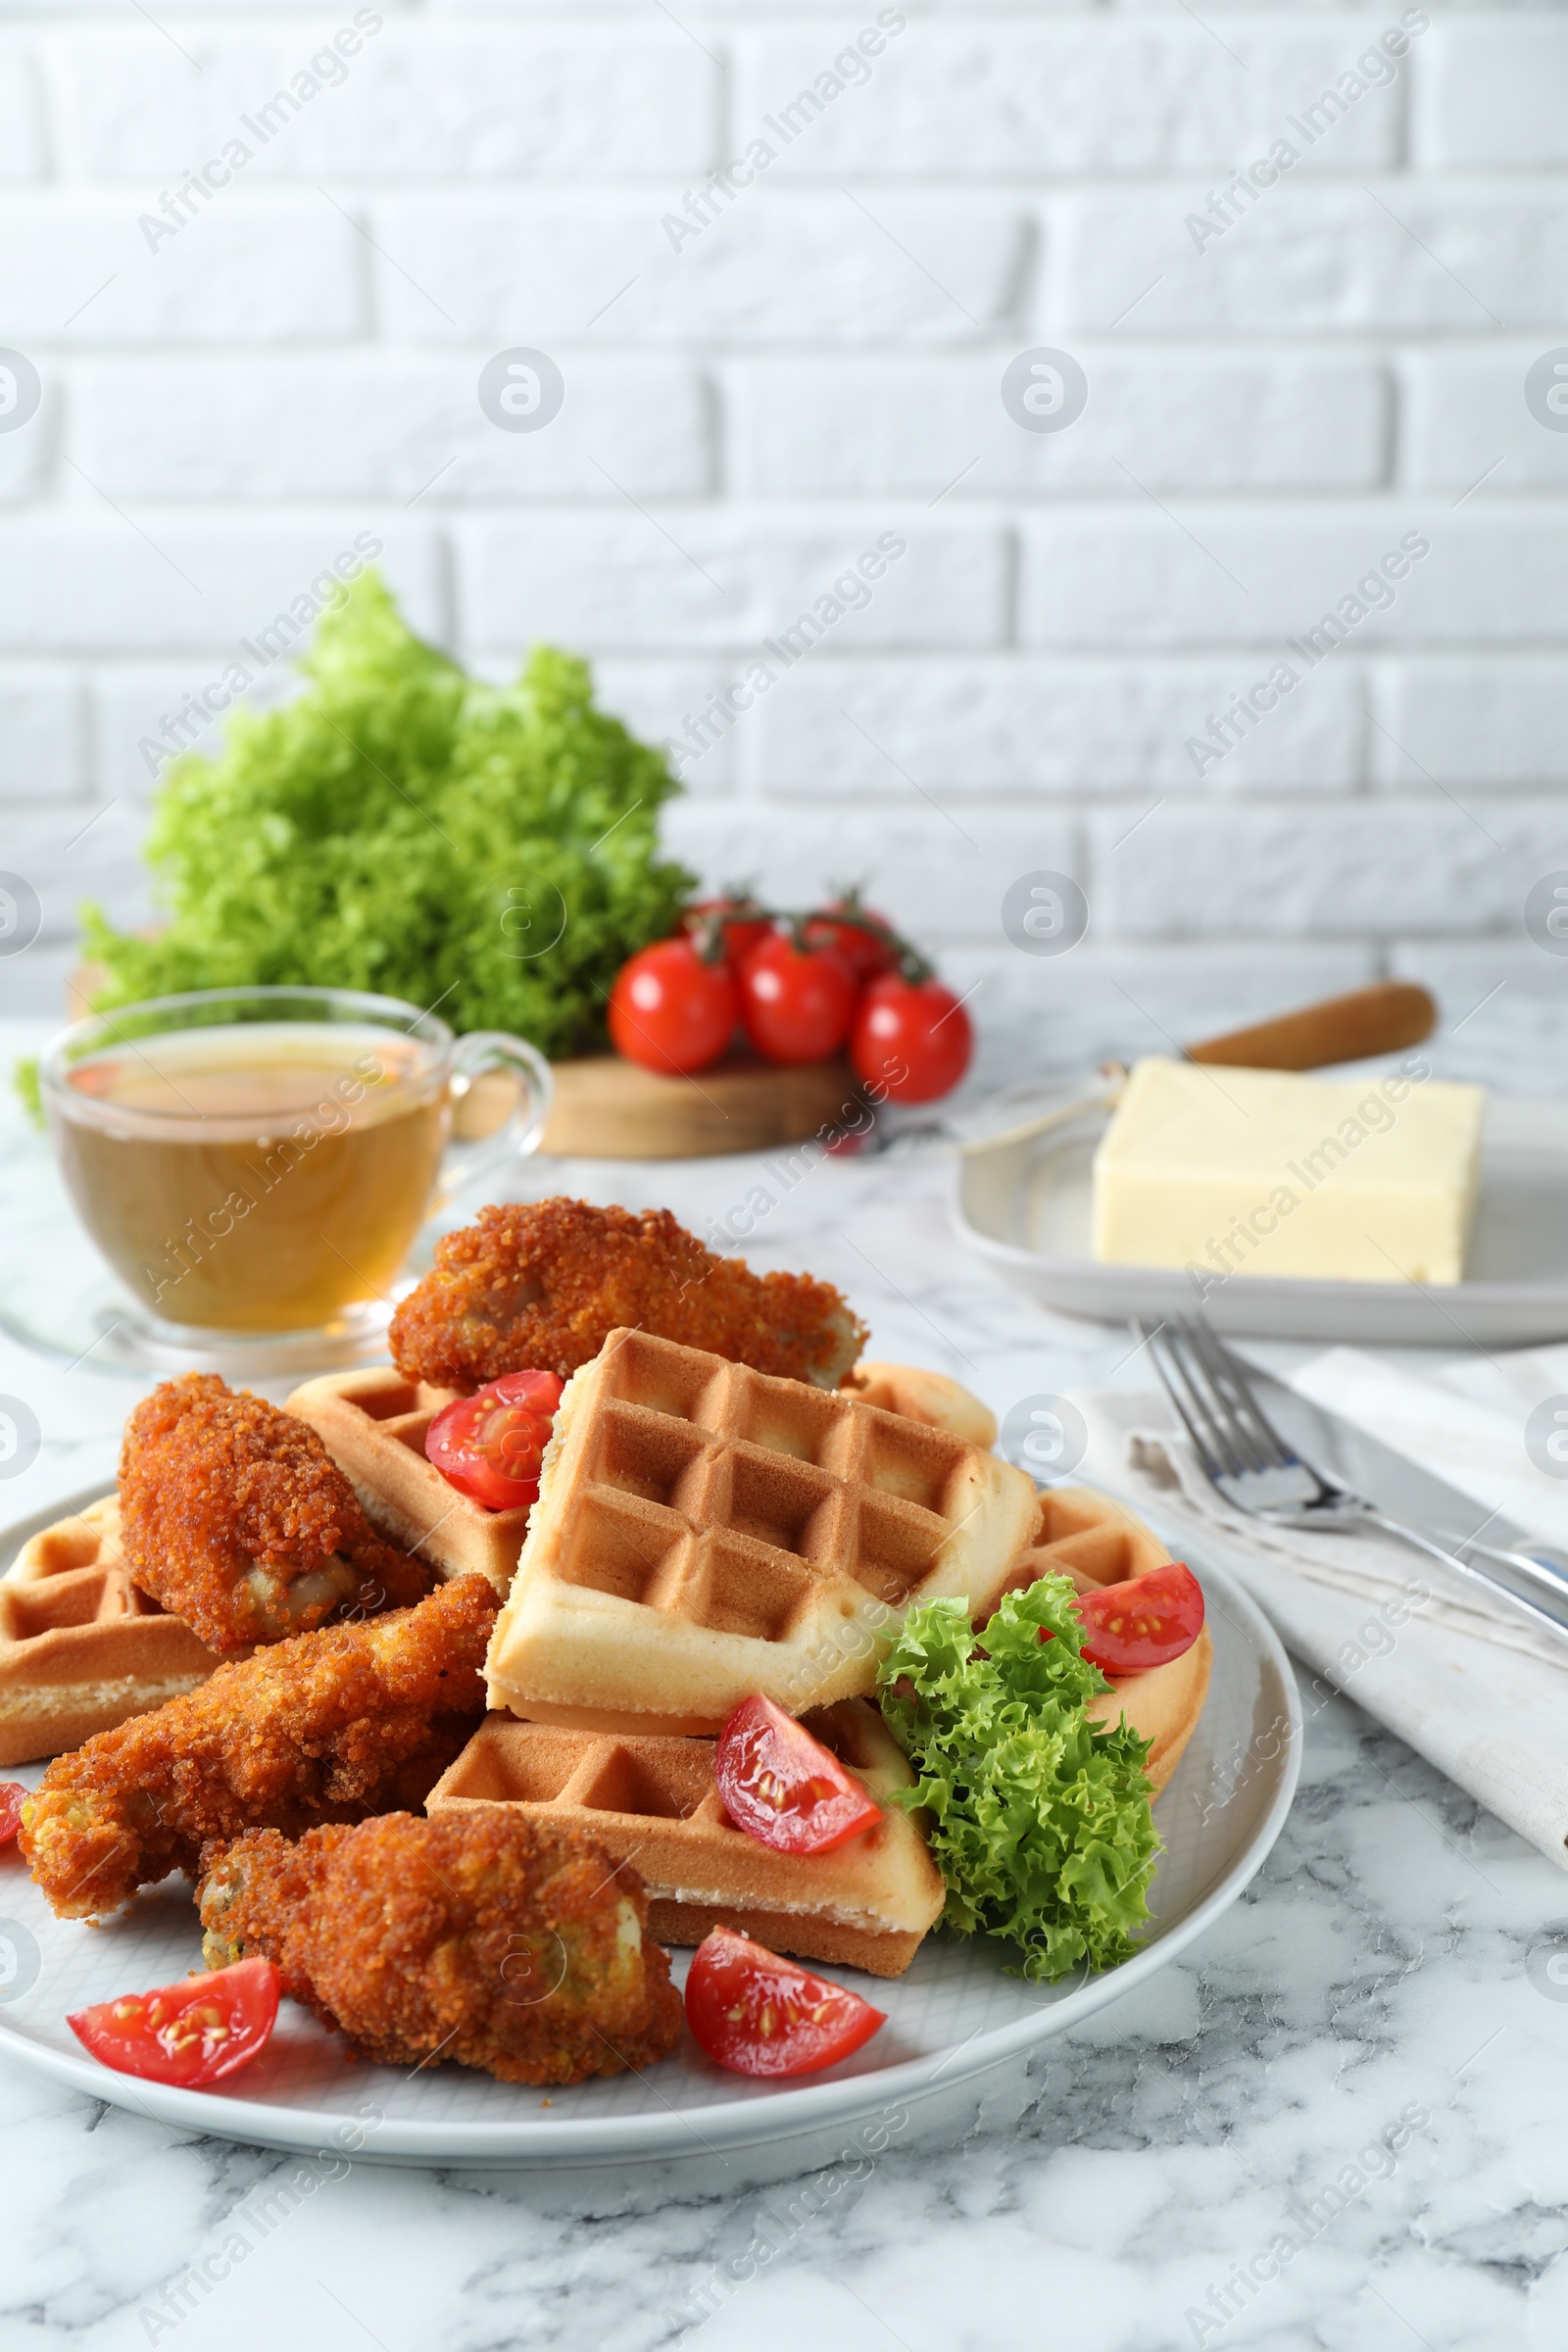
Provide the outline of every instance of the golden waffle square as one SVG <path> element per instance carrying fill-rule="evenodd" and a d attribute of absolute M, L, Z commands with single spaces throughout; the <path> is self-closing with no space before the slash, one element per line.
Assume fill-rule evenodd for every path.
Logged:
<path fill-rule="evenodd" d="M 1152 1530 L 1116 1500 L 1093 1489 L 1061 1487 L 1039 1494 L 1037 1522 L 1030 1542 L 1006 1581 L 1008 1589 L 1023 1589 L 1045 1574 L 1068 1575 L 1079 1592 L 1131 1580 L 1168 1562 L 1172 1555 Z M 1212 1661 L 1212 1644 L 1206 1624 L 1195 1644 L 1181 1656 L 1160 1667 L 1118 1680 L 1111 1691 L 1091 1700 L 1088 1711 L 1094 1721 L 1113 1724 L 1122 1713 L 1140 1736 L 1153 1741 L 1146 1769 L 1156 1796 L 1168 1783 L 1197 1725 L 1206 1695 Z"/>
<path fill-rule="evenodd" d="M 911 1783 L 909 1767 L 871 1706 L 854 1699 L 812 1717 L 809 1727 L 863 1781 L 885 1815 L 871 1830 L 821 1855 L 788 1855 L 763 1846 L 728 1822 L 713 1781 L 714 1742 L 695 1738 L 574 1731 L 491 1714 L 425 1800 L 427 1813 L 499 1802 L 558 1828 L 581 1829 L 617 1861 L 633 1862 L 650 1894 L 650 1931 L 662 1942 L 692 1945 L 722 1922 L 775 1950 L 893 1977 L 903 1973 L 944 1904 L 944 1885 L 915 1820 L 886 1803 L 889 1789 Z"/>
<path fill-rule="evenodd" d="M 391 1367 L 378 1367 L 316 1379 L 293 1392 L 284 1408 L 313 1426 L 350 1481 L 368 1519 L 390 1541 L 429 1561 L 444 1579 L 474 1571 L 485 1575 L 501 1594 L 508 1592 L 528 1523 L 527 1506 L 494 1512 L 455 1489 L 425 1456 L 424 1441 L 432 1420 L 461 1394 L 407 1381 Z"/>
<path fill-rule="evenodd" d="M 944 1593 L 988 1612 L 1037 1522 L 1036 1489 L 1022 1473 L 948 1431 L 640 1332 L 618 1329 L 565 1388 L 511 1595 L 498 1620 L 487 1662 L 490 1704 L 527 1718 L 601 1729 L 714 1734 L 742 1697 L 763 1691 L 794 1714 L 874 1690 L 878 1647 L 908 1605 Z"/>
<path fill-rule="evenodd" d="M 950 1377 L 922 1368 L 861 1358 L 840 1384 L 849 1393 L 869 1403 L 904 1415 L 930 1426 L 944 1428 L 985 1450 L 995 1446 L 999 1427 L 989 1407 Z"/>
<path fill-rule="evenodd" d="M 134 1587 L 119 1544 L 119 1501 L 112 1494 L 31 1538 L 0 1585 L 0 1768 L 45 1758 L 75 1748 L 88 1738 L 199 1687 L 220 1662 L 190 1629 Z"/>

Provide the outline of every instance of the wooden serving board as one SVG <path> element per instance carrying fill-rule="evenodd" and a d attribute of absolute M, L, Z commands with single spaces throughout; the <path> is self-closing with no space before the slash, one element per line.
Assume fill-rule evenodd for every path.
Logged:
<path fill-rule="evenodd" d="M 853 1069 L 841 1056 L 793 1067 L 733 1053 L 693 1078 L 661 1077 L 612 1054 L 568 1059 L 553 1065 L 558 1094 L 540 1150 L 557 1155 L 615 1158 L 683 1158 L 760 1151 L 813 1136 L 820 1128 L 861 1117 L 861 1101 Z"/>

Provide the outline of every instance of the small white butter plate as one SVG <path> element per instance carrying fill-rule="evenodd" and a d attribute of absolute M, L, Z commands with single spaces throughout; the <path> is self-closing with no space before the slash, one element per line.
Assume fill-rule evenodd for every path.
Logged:
<path fill-rule="evenodd" d="M 976 1152 L 959 1162 L 954 1214 L 962 1239 L 1007 1280 L 1054 1309 L 1110 1323 L 1202 1310 L 1217 1330 L 1237 1336 L 1383 1345 L 1529 1345 L 1568 1337 L 1568 1101 L 1493 1096 L 1485 1117 L 1480 1206 L 1461 1284 L 1429 1288 L 1406 1281 L 1349 1282 L 1210 1272 L 1200 1285 L 1185 1271 L 1099 1263 L 1090 1253 L 1091 1162 L 1108 1114 L 1097 1109 L 1040 1137 Z"/>

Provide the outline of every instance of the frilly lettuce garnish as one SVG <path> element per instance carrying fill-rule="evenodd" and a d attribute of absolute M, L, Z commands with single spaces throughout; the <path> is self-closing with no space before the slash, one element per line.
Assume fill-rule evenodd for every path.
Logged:
<path fill-rule="evenodd" d="M 1112 1686 L 1081 1653 L 1082 1635 L 1069 1579 L 1049 1574 L 1025 1591 L 1008 1593 L 977 1641 L 961 1600 L 935 1598 L 909 1611 L 879 1672 L 881 1711 L 917 1776 L 914 1788 L 895 1792 L 894 1802 L 928 1811 L 931 1847 L 949 1888 L 943 1923 L 961 1934 L 990 1933 L 1014 1940 L 1023 1953 L 1020 1974 L 1051 1983 L 1084 1966 L 1102 1970 L 1132 1955 L 1160 1847 L 1144 1769 L 1150 1746 L 1122 1720 L 1108 1730 L 1090 1723 L 1085 1704 Z"/>

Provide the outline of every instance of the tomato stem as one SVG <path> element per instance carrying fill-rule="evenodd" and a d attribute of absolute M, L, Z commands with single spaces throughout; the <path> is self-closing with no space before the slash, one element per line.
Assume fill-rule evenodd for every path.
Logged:
<path fill-rule="evenodd" d="M 814 951 L 807 933 L 812 922 L 831 922 L 862 933 L 890 951 L 902 978 L 915 986 L 935 976 L 935 965 L 906 938 L 881 918 L 860 907 L 858 885 L 847 887 L 831 905 L 793 909 L 769 906 L 749 894 L 743 903 L 698 916 L 689 931 L 702 961 L 714 962 L 723 956 L 725 925 L 740 920 L 766 921 L 785 929 L 796 952 L 805 955 Z"/>
<path fill-rule="evenodd" d="M 715 966 L 724 961 L 726 953 L 725 924 L 727 918 L 712 911 L 694 919 L 687 933 L 698 960 L 706 965 Z"/>

